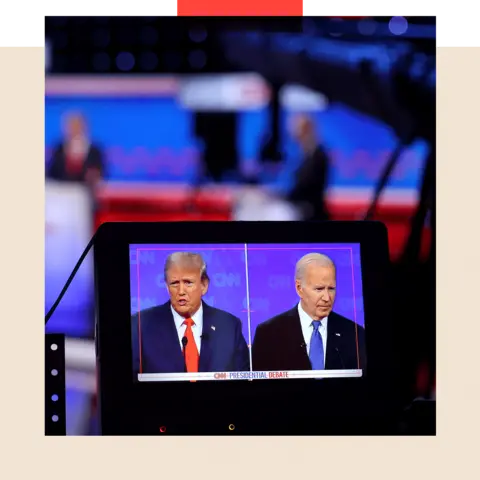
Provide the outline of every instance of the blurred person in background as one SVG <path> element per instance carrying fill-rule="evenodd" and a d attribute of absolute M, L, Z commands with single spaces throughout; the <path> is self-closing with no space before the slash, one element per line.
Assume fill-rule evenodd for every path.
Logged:
<path fill-rule="evenodd" d="M 290 193 L 287 196 L 287 200 L 294 204 L 300 209 L 305 220 L 325 221 L 329 218 L 325 203 L 325 196 L 328 178 L 329 166 L 329 159 L 317 136 L 314 121 L 309 117 L 305 115 L 299 115 L 292 121 L 292 135 L 298 143 L 303 153 L 303 159 L 301 164 L 295 173 L 294 186 Z"/>
<path fill-rule="evenodd" d="M 64 127 L 63 138 L 60 144 L 55 148 L 46 173 L 47 178 L 58 181 L 82 183 L 86 184 L 89 188 L 94 189 L 102 179 L 105 173 L 104 155 L 101 149 L 91 141 L 88 131 L 86 120 L 80 113 L 72 113 L 67 115 Z"/>

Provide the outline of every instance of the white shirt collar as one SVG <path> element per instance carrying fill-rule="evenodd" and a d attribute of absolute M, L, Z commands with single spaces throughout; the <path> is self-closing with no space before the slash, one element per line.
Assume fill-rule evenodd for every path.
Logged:
<path fill-rule="evenodd" d="M 65 146 L 68 152 L 74 154 L 78 154 L 82 155 L 86 153 L 90 148 L 91 144 L 89 139 L 85 136 L 81 136 L 70 139 L 66 142 Z"/>
<path fill-rule="evenodd" d="M 300 321 L 302 325 L 302 329 L 307 329 L 312 326 L 312 322 L 313 320 L 304 310 L 301 304 L 299 301 L 298 306 L 298 311 L 300 319 Z M 319 328 L 327 328 L 328 320 L 328 316 L 321 320 L 321 324 Z"/>
<path fill-rule="evenodd" d="M 195 314 L 191 317 L 194 323 L 192 328 L 197 331 L 201 332 L 203 327 L 203 304 L 201 304 L 200 307 Z M 185 320 L 186 319 L 176 312 L 171 304 L 170 305 L 171 309 L 177 330 L 181 328 Z"/>

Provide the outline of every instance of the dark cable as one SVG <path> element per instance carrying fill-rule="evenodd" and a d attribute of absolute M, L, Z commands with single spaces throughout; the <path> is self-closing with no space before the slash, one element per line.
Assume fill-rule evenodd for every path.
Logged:
<path fill-rule="evenodd" d="M 367 221 L 371 220 L 373 217 L 377 208 L 379 201 L 381 195 L 390 178 L 391 174 L 396 166 L 401 154 L 406 147 L 406 143 L 404 141 L 400 140 L 391 154 L 389 159 L 375 188 L 373 198 L 369 207 L 365 215 L 364 220 Z"/>
<path fill-rule="evenodd" d="M 74 278 L 76 274 L 93 245 L 95 238 L 96 234 L 94 234 L 79 259 L 63 288 L 52 307 L 51 307 L 49 311 L 45 317 L 45 324 L 47 324 L 49 320 L 58 306 Z"/>

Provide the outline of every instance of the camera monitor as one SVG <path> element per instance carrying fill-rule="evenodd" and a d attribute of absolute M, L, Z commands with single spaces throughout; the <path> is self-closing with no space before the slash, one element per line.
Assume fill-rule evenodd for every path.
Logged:
<path fill-rule="evenodd" d="M 386 285 L 388 260 L 387 236 L 383 225 L 377 223 L 216 222 L 212 223 L 106 224 L 100 228 L 95 246 L 98 315 L 97 336 L 102 433 L 132 434 L 189 433 L 246 433 L 322 433 L 330 423 L 339 427 L 366 419 L 375 401 L 368 400 L 376 390 L 388 395 L 384 369 L 388 367 L 389 323 Z M 322 431 L 312 431 L 319 426 L 307 416 L 303 396 L 320 406 L 328 407 L 336 422 L 323 422 Z"/>

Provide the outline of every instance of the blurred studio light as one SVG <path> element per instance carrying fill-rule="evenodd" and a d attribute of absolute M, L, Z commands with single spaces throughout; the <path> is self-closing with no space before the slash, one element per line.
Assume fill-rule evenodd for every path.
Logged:
<path fill-rule="evenodd" d="M 392 17 L 389 23 L 389 28 L 392 34 L 397 35 L 402 35 L 407 32 L 408 28 L 408 22 L 404 17 L 398 16 L 396 17 Z"/>
<path fill-rule="evenodd" d="M 122 52 L 120 53 L 119 53 L 116 59 L 116 64 L 118 69 L 122 71 L 131 71 L 135 64 L 135 59 L 133 55 L 129 52 Z"/>

